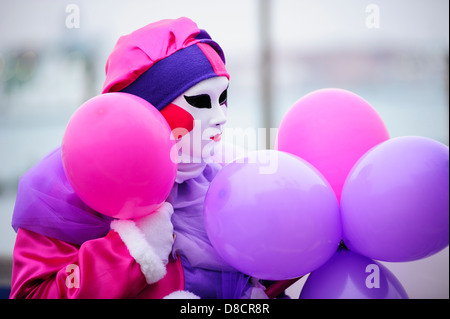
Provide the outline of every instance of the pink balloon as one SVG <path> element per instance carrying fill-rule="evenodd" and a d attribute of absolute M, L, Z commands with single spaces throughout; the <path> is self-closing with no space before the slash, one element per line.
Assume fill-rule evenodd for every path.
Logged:
<path fill-rule="evenodd" d="M 381 118 L 368 102 L 354 93 L 340 89 L 322 89 L 311 93 L 298 100 L 283 118 L 279 128 L 275 147 L 279 150 L 294 154 L 304 159 L 317 168 L 329 182 L 339 202 L 344 182 L 349 172 L 358 159 L 367 151 L 380 143 L 389 139 L 389 134 Z"/>
<path fill-rule="evenodd" d="M 138 218 L 151 213 L 163 203 L 169 194 L 175 179 L 177 166 L 170 156 L 171 149 L 175 144 L 169 126 L 159 111 L 142 98 L 126 93 L 107 93 L 95 97 L 87 101 L 74 113 L 69 122 L 62 141 L 62 156 L 64 169 L 68 179 L 78 196 L 89 206 L 100 213 L 117 218 L 126 219 Z"/>

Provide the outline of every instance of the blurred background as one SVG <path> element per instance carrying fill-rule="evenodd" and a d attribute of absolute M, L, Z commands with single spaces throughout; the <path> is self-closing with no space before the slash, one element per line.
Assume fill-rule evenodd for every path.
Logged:
<path fill-rule="evenodd" d="M 48 0 L 0 0 L 0 282 L 2 297 L 6 297 L 11 275 L 11 263 L 15 234 L 10 225 L 19 177 L 41 158 L 60 144 L 67 122 L 74 111 L 86 100 L 100 93 L 104 78 L 104 69 L 107 58 L 119 37 L 156 20 L 187 16 L 208 32 L 224 49 L 231 78 L 229 93 L 229 128 L 277 128 L 286 111 L 300 98 L 313 90 L 330 87 L 350 90 L 366 99 L 380 114 L 392 137 L 414 135 L 429 137 L 448 145 L 449 141 L 448 66 L 449 44 L 449 2 L 445 0 L 228 0 L 129 0 L 64 1 Z M 432 257 L 410 263 L 384 263 L 402 283 L 411 298 L 449 298 L 449 247 Z M 297 299 L 305 278 L 287 290 L 291 297 Z M 259 143 L 260 147 L 273 147 L 273 135 Z"/>

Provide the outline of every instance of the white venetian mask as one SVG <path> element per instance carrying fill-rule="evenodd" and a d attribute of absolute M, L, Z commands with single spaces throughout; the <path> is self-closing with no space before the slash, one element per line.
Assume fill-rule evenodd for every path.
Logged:
<path fill-rule="evenodd" d="M 224 125 L 227 119 L 227 97 L 228 79 L 223 76 L 206 79 L 200 82 L 186 91 L 178 97 L 169 105 L 164 108 L 161 112 L 168 122 L 177 141 L 176 146 L 178 154 L 178 162 L 183 163 L 201 163 L 208 162 L 210 158 L 214 153 L 214 149 L 220 140 Z"/>

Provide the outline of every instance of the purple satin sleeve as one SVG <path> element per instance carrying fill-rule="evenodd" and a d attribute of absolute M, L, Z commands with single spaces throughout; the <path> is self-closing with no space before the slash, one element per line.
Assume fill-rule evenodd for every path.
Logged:
<path fill-rule="evenodd" d="M 61 155 L 61 149 L 57 148 L 28 171 L 20 178 L 14 211 L 12 219 L 12 226 L 16 232 L 21 228 L 70 243 L 79 245 L 88 240 L 105 236 L 109 231 L 112 218 L 100 214 L 89 207 L 75 194 L 64 173 Z"/>

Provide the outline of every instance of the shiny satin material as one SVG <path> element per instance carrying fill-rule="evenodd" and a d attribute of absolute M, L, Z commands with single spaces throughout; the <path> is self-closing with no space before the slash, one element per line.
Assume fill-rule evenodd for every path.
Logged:
<path fill-rule="evenodd" d="M 14 258 L 11 293 L 10 298 L 152 298 L 161 298 L 174 291 L 184 289 L 184 279 L 180 260 L 172 260 L 167 267 L 167 275 L 157 283 L 148 286 L 139 266 L 129 253 L 127 248 L 116 232 L 110 231 L 105 237 L 87 241 L 80 246 L 71 244 L 23 229 L 19 229 L 14 250 Z"/>

